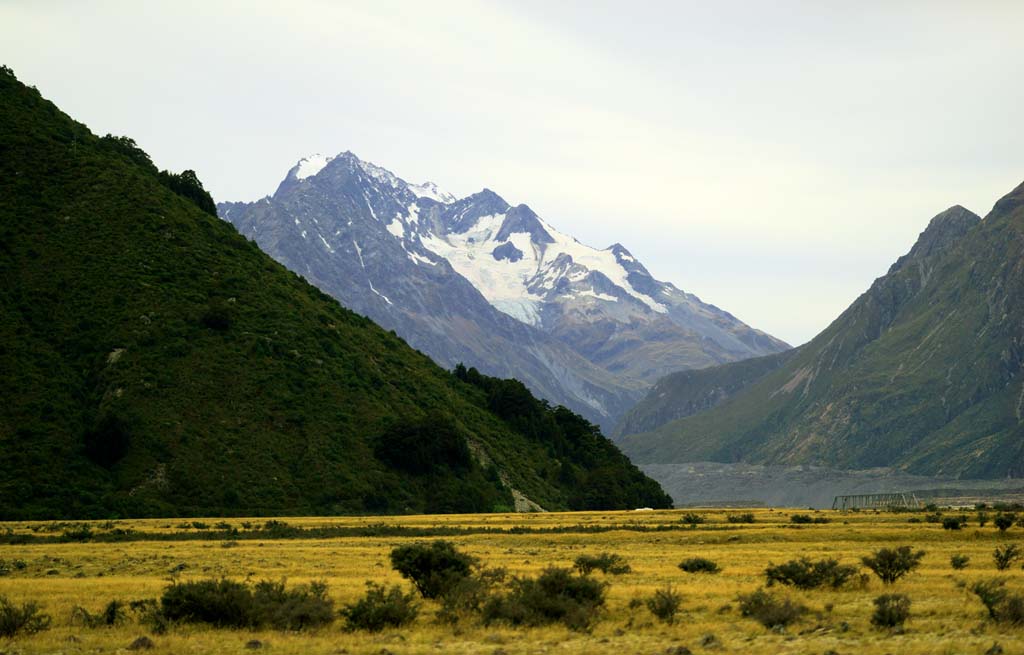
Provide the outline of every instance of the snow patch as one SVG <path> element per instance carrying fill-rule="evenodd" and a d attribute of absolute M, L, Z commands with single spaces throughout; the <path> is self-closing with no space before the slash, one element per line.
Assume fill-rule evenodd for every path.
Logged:
<path fill-rule="evenodd" d="M 389 233 L 400 239 L 404 237 L 405 231 L 405 227 L 400 216 L 396 216 L 386 228 Z"/>
<path fill-rule="evenodd" d="M 302 159 L 298 163 L 295 178 L 299 181 L 318 174 L 335 157 L 331 156 L 325 156 L 318 153 Z"/>
<path fill-rule="evenodd" d="M 427 198 L 443 204 L 450 204 L 456 200 L 455 196 L 439 188 L 435 183 L 428 181 L 418 185 L 412 184 L 408 184 L 409 190 L 415 195 L 420 198 Z"/>
<path fill-rule="evenodd" d="M 425 264 L 433 266 L 436 264 L 429 259 L 415 252 L 407 251 L 407 255 L 414 263 L 421 264 Z"/>
<path fill-rule="evenodd" d="M 613 302 L 617 302 L 619 300 L 614 296 L 607 294 L 595 292 L 594 290 L 583 290 L 570 294 L 576 297 L 592 297 L 600 300 Z"/>

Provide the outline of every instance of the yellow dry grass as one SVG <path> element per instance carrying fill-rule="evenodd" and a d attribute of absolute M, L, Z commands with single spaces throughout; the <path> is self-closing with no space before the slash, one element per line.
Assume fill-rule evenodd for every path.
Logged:
<path fill-rule="evenodd" d="M 580 553 L 614 552 L 626 557 L 634 572 L 610 577 L 607 612 L 590 633 L 575 633 L 561 627 L 518 629 L 473 624 L 441 625 L 434 620 L 435 605 L 427 602 L 413 627 L 376 634 L 343 632 L 341 620 L 327 628 L 301 634 L 220 630 L 188 625 L 154 637 L 154 653 L 241 653 L 250 639 L 262 640 L 271 653 L 502 653 L 513 654 L 662 653 L 682 645 L 697 653 L 837 653 L 880 654 L 984 653 L 997 641 L 1007 654 L 1024 652 L 1024 630 L 990 623 L 979 600 L 957 583 L 997 577 L 990 553 L 997 544 L 1014 541 L 1016 528 L 1001 536 L 991 525 L 947 532 L 935 523 L 908 523 L 909 514 L 819 512 L 832 521 L 823 525 L 793 526 L 789 520 L 792 510 L 754 510 L 756 524 L 727 524 L 725 516 L 738 510 L 695 510 L 709 520 L 695 529 L 654 532 L 619 530 L 595 534 L 479 534 L 447 538 L 491 567 L 505 567 L 513 574 L 533 574 L 550 565 L 569 566 Z M 25 561 L 27 568 L 0 579 L 0 593 L 15 601 L 38 600 L 55 621 L 52 630 L 0 642 L 0 653 L 112 652 L 123 649 L 146 630 L 135 623 L 113 628 L 87 629 L 71 624 L 71 611 L 77 604 L 97 612 L 109 601 L 159 597 L 174 568 L 183 563 L 182 579 L 217 576 L 287 579 L 290 584 L 324 579 L 337 604 L 355 601 L 363 592 L 365 581 L 407 584 L 389 567 L 388 554 L 393 547 L 416 539 L 359 537 L 313 540 L 242 541 L 228 549 L 219 541 L 41 544 L 0 546 L 0 559 Z M 928 551 L 919 570 L 888 588 L 873 578 L 867 588 L 804 592 L 784 590 L 813 611 L 784 633 L 774 633 L 736 611 L 736 596 L 763 586 L 765 566 L 802 556 L 836 558 L 853 565 L 876 548 L 908 544 Z M 538 527 L 589 525 L 679 525 L 681 511 L 513 515 L 282 519 L 294 526 L 356 525 Z M 912 616 L 903 635 L 879 631 L 870 625 L 873 598 L 885 592 L 905 593 L 913 600 Z M 630 600 L 644 597 L 669 584 L 684 596 L 683 613 L 675 625 L 660 624 L 645 608 L 629 608 Z M 717 575 L 682 573 L 676 564 L 692 555 L 713 558 L 724 569 Z M 177 531 L 180 520 L 118 521 L 117 527 L 148 531 Z M 0 524 L 0 530 L 43 534 L 38 523 Z M 970 556 L 971 564 L 965 571 L 952 571 L 949 561 L 954 552 Z M 1004 572 L 1011 588 L 1024 591 L 1021 569 Z M 701 647 L 702 638 L 712 633 L 720 645 L 716 648 Z"/>

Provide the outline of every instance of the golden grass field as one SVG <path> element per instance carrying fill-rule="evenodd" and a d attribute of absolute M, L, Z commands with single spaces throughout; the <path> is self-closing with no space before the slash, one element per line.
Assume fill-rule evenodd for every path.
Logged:
<path fill-rule="evenodd" d="M 568 566 L 582 553 L 616 552 L 627 559 L 634 572 L 611 577 L 606 613 L 589 633 L 577 633 L 560 626 L 526 629 L 462 623 L 454 627 L 434 621 L 435 605 L 426 601 L 413 627 L 376 634 L 344 632 L 342 619 L 324 629 L 298 634 L 225 630 L 194 626 L 177 627 L 163 635 L 152 635 L 155 653 L 243 653 L 249 640 L 260 639 L 269 653 L 433 654 L 442 653 L 516 654 L 661 653 L 682 645 L 697 653 L 901 654 L 984 653 L 998 642 L 1006 653 L 1024 653 L 1024 630 L 991 623 L 980 601 L 956 582 L 997 577 L 991 554 L 996 545 L 1017 540 L 1023 531 L 1015 527 L 1003 536 L 990 524 L 980 529 L 971 512 L 971 525 L 960 531 L 947 531 L 935 523 L 908 523 L 911 514 L 818 512 L 832 521 L 824 525 L 792 526 L 790 510 L 754 510 L 755 524 L 728 524 L 724 516 L 740 510 L 690 510 L 705 515 L 708 522 L 693 529 L 650 532 L 619 530 L 595 534 L 484 534 L 444 537 L 489 566 L 506 568 L 513 574 L 532 574 L 549 565 Z M 411 586 L 389 567 L 390 549 L 417 539 L 348 537 L 331 539 L 242 540 L 230 548 L 217 541 L 159 541 L 0 545 L 0 560 L 23 560 L 28 566 L 0 579 L 0 593 L 15 601 L 37 600 L 54 619 L 51 630 L 0 642 L 0 653 L 121 652 L 146 629 L 137 624 L 91 629 L 72 624 L 71 613 L 76 604 L 98 612 L 108 601 L 158 597 L 177 566 L 184 563 L 181 579 L 217 576 L 287 579 L 290 584 L 324 579 L 338 606 L 362 596 L 366 580 Z M 764 585 L 764 567 L 801 556 L 837 558 L 850 565 L 879 547 L 907 544 L 928 551 L 919 570 L 886 589 L 875 577 L 866 588 L 820 591 L 782 590 L 813 610 L 784 633 L 775 633 L 737 612 L 736 596 Z M 544 527 L 587 525 L 679 525 L 683 510 L 666 511 L 347 518 L 282 518 L 296 526 L 349 525 Z M 914 604 L 904 634 L 891 634 L 871 627 L 872 599 L 889 591 L 908 594 Z M 683 614 L 673 626 L 660 623 L 643 607 L 630 609 L 630 599 L 646 597 L 668 583 L 684 595 Z M 717 575 L 682 573 L 676 565 L 689 555 L 713 558 L 724 569 Z M 182 519 L 117 521 L 115 527 L 175 533 Z M 1002 574 L 1013 591 L 1024 591 L 1024 574 L 1017 565 Z M 43 533 L 38 523 L 0 523 L 0 531 Z M 957 552 L 971 557 L 968 569 L 954 572 L 948 560 Z M 706 634 L 713 634 L 721 645 L 712 649 L 699 645 Z"/>

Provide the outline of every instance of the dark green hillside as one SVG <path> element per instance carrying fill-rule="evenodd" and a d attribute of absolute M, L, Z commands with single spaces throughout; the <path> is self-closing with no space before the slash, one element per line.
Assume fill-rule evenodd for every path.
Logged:
<path fill-rule="evenodd" d="M 914 247 L 831 325 L 778 369 L 714 408 L 621 440 L 622 447 L 636 462 L 731 461 L 786 464 L 817 464 L 850 469 L 891 466 L 920 474 L 984 478 L 1024 476 L 1024 202 L 1024 184 L 999 201 L 984 220 L 957 206 L 934 218 Z"/>
<path fill-rule="evenodd" d="M 644 398 L 625 415 L 614 431 L 613 438 L 650 431 L 668 423 L 709 409 L 725 401 L 784 364 L 798 351 L 792 349 L 780 353 L 699 369 L 679 371 L 661 378 L 647 393 Z"/>
<path fill-rule="evenodd" d="M 512 505 L 511 486 L 550 510 L 584 506 L 579 483 L 601 466 L 626 483 L 607 488 L 596 504 L 605 508 L 668 504 L 666 495 L 600 436 L 563 433 L 558 438 L 588 444 L 603 454 L 591 461 L 570 446 L 557 461 L 542 434 L 524 434 L 489 410 L 485 391 L 458 379 L 371 322 L 347 310 L 269 258 L 205 208 L 207 195 L 195 175 L 160 172 L 127 140 L 96 137 L 3 69 L 0 77 L 0 387 L 0 518 L 103 517 L 116 515 L 279 514 L 486 511 Z"/>

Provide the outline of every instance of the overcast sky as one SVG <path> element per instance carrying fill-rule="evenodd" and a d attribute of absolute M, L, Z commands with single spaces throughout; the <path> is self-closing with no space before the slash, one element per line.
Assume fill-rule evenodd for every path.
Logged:
<path fill-rule="evenodd" d="M 910 247 L 931 216 L 956 203 L 984 215 L 996 200 L 1024 179 L 1024 2 L 970 2 L 550 2 L 464 3 L 439 0 L 395 2 L 54 2 L 0 1 L 0 62 L 95 132 L 133 136 L 161 168 L 195 169 L 217 200 L 251 200 L 271 193 L 297 159 L 311 153 L 350 150 L 414 183 L 430 179 L 459 196 L 490 187 L 512 203 L 527 203 L 554 226 L 600 248 L 620 241 L 656 275 L 795 345 L 817 334 Z"/>

